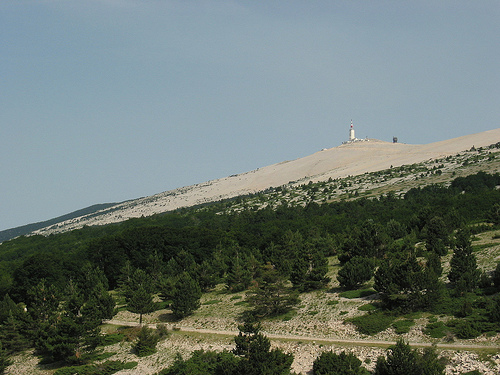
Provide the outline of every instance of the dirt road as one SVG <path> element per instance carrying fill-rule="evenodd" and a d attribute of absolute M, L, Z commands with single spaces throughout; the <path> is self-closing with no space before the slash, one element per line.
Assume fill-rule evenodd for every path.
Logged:
<path fill-rule="evenodd" d="M 395 341 L 374 340 L 366 339 L 347 339 L 292 335 L 283 335 L 268 333 L 263 331 L 261 332 L 271 339 L 321 343 L 350 345 L 355 346 L 370 346 L 385 347 L 396 344 Z M 239 331 L 230 331 L 207 329 L 196 328 L 185 326 L 180 326 L 173 324 L 165 324 L 168 330 L 173 330 L 183 332 L 194 332 L 206 335 L 231 336 L 237 336 Z M 435 347 L 445 350 L 470 350 L 493 349 L 500 350 L 500 346 L 493 343 L 488 345 L 473 344 L 441 343 L 437 343 Z M 114 325 L 135 327 L 140 325 L 136 322 L 114 320 L 108 320 L 103 323 Z M 410 342 L 411 347 L 429 347 L 434 344 L 425 342 Z M 156 328 L 156 324 L 144 324 L 151 328 Z"/>

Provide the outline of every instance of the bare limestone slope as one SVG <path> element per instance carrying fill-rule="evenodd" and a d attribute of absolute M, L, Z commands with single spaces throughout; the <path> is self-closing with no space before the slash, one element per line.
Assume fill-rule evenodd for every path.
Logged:
<path fill-rule="evenodd" d="M 46 235 L 76 229 L 88 225 L 101 225 L 118 222 L 133 218 L 171 211 L 183 207 L 187 207 L 258 192 L 273 187 L 277 187 L 299 180 L 303 183 L 310 181 L 314 182 L 349 176 L 353 176 L 408 164 L 412 164 L 453 155 L 473 147 L 484 147 L 500 141 L 500 128 L 488 131 L 424 145 L 413 145 L 398 143 L 391 143 L 373 139 L 350 143 L 318 152 L 295 160 L 282 162 L 248 172 L 160 193 L 155 195 L 125 202 L 90 215 L 83 216 L 41 229 L 34 233 Z"/>

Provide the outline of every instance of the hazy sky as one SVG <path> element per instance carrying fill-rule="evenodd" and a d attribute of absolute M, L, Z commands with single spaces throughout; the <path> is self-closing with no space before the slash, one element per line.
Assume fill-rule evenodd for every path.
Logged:
<path fill-rule="evenodd" d="M 407 144 L 429 143 L 500 127 L 500 0 L 422 1 L 204 0 L 1 0 L 0 5 L 0 230 L 48 219 L 97 203 L 122 201 L 214 179 L 309 155 L 323 148 L 335 147 L 348 138 L 349 122 L 353 119 L 357 136 L 391 141 L 394 135 Z"/>

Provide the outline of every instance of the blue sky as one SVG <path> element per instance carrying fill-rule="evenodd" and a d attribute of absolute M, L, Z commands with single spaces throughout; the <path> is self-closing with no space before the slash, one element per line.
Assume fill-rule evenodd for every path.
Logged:
<path fill-rule="evenodd" d="M 296 159 L 339 144 L 347 139 L 350 120 L 354 121 L 357 138 L 369 137 L 389 141 L 396 135 L 401 142 L 416 144 L 433 142 L 500 127 L 500 1 L 329 1 L 91 0 L 4 0 L 0 2 L 0 230 L 48 219 L 97 203 L 122 201 L 251 170 L 285 160 Z"/>

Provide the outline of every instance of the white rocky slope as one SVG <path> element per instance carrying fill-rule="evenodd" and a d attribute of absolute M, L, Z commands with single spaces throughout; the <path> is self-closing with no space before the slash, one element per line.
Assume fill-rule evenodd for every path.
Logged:
<path fill-rule="evenodd" d="M 378 140 L 367 140 L 345 144 L 294 160 L 278 163 L 249 172 L 164 192 L 151 196 L 125 202 L 90 215 L 86 215 L 38 230 L 34 233 L 44 235 L 76 229 L 88 225 L 101 225 L 118 222 L 133 218 L 155 214 L 252 193 L 298 181 L 302 183 L 321 181 L 331 178 L 339 178 L 387 169 L 393 166 L 407 165 L 444 157 L 475 147 L 484 147 L 500 141 L 500 128 L 488 131 L 424 145 L 413 145 L 398 143 L 391 143 Z"/>

